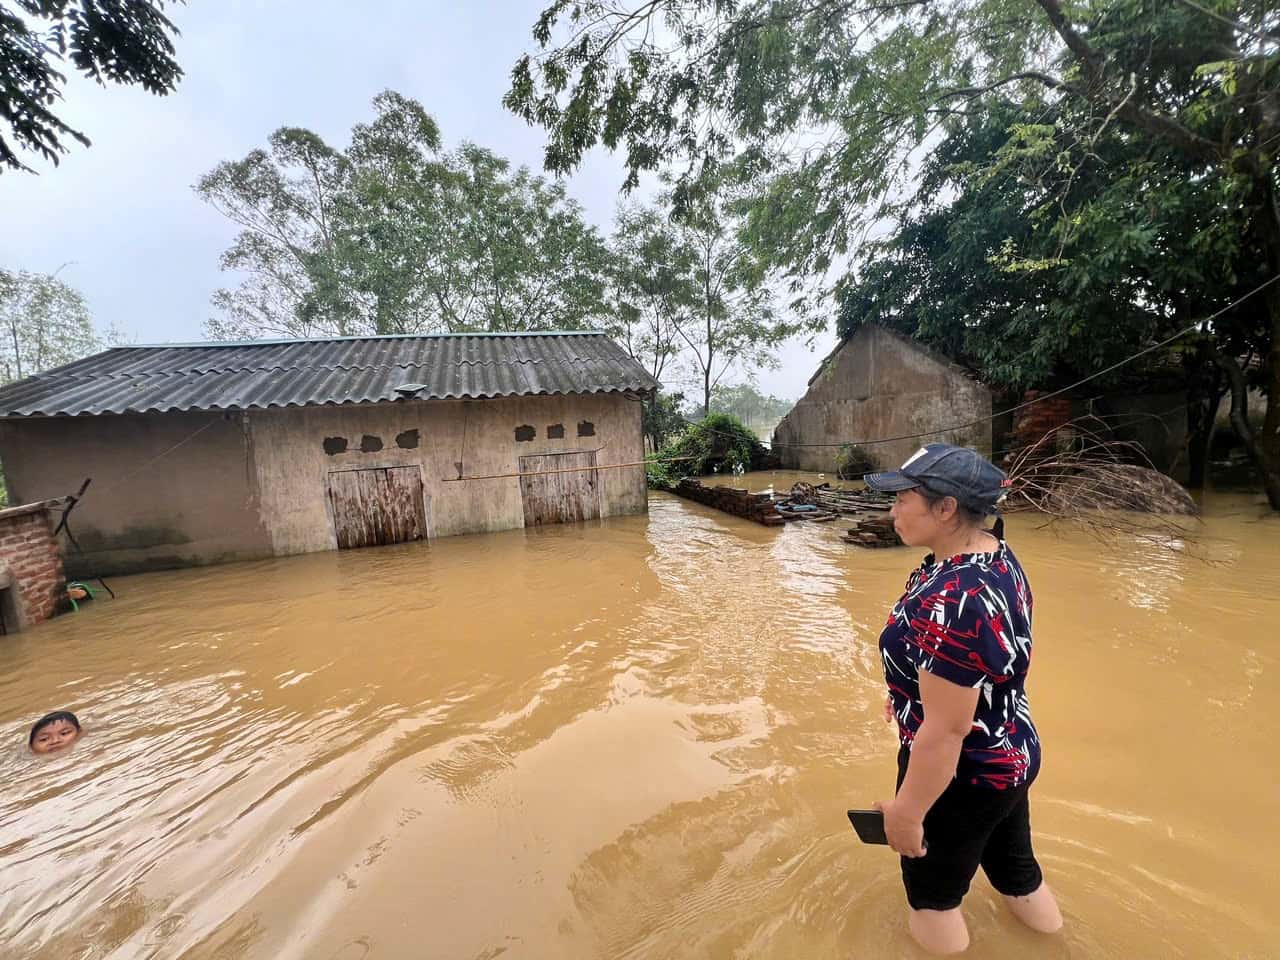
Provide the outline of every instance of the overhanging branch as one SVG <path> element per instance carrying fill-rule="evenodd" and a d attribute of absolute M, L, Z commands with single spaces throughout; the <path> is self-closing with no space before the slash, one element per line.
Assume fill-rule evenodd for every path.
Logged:
<path fill-rule="evenodd" d="M 1087 82 L 1086 87 L 1082 89 L 1060 84 L 1059 88 L 1099 103 L 1127 122 L 1168 143 L 1192 157 L 1214 164 L 1221 163 L 1223 158 L 1219 145 L 1194 133 L 1174 119 L 1108 93 L 1108 80 L 1106 58 L 1091 46 L 1066 18 L 1059 0 L 1036 0 L 1061 38 L 1083 68 Z"/>

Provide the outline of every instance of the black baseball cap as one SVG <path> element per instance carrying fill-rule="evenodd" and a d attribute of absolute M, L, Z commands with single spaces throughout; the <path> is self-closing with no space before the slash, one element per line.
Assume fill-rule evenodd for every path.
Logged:
<path fill-rule="evenodd" d="M 983 515 L 996 513 L 998 504 L 1007 493 L 1010 483 L 1006 474 L 973 449 L 935 442 L 922 447 L 896 471 L 867 474 L 863 478 L 868 487 L 888 493 L 921 487 L 937 495 L 954 497 L 962 506 Z"/>

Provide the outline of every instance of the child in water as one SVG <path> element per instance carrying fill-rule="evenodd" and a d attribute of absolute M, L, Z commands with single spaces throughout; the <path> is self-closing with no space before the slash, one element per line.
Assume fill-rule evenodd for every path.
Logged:
<path fill-rule="evenodd" d="M 76 715 L 68 711 L 58 711 L 45 715 L 33 725 L 29 737 L 29 748 L 34 754 L 45 754 L 59 752 L 75 743 L 81 735 L 81 726 Z"/>

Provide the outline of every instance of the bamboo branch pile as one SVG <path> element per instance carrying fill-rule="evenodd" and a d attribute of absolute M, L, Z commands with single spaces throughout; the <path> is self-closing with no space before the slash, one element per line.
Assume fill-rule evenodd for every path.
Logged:
<path fill-rule="evenodd" d="M 1164 543 L 1181 542 L 1190 532 L 1185 518 L 1199 513 L 1196 503 L 1180 485 L 1152 468 L 1140 444 L 1106 438 L 1087 428 L 1085 419 L 1070 422 L 1070 443 L 1062 443 L 1059 427 L 1008 457 L 1005 468 L 1011 481 L 1010 494 L 1001 509 L 1006 512 L 1036 512 L 1049 524 L 1067 520 L 1080 524 L 1093 535 L 1102 539 L 1132 537 Z M 1147 462 L 1147 466 L 1135 465 L 1134 460 Z"/>

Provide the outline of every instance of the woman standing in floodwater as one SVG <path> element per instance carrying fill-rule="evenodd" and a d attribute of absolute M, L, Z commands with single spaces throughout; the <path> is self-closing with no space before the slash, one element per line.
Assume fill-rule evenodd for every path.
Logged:
<path fill-rule="evenodd" d="M 897 721 L 900 741 L 897 794 L 893 800 L 880 804 L 890 845 L 900 855 L 912 937 L 924 948 L 935 953 L 959 953 L 970 941 L 959 906 L 979 865 L 1022 923 L 1046 934 L 1059 930 L 1063 919 L 1032 850 L 1028 793 L 1040 767 L 1040 747 L 1024 688 L 1031 657 L 1032 594 L 1023 570 L 1005 541 L 982 528 L 986 517 L 994 513 L 1007 485 L 1005 474 L 971 449 L 930 443 L 894 472 L 866 476 L 870 487 L 898 495 L 890 516 L 904 544 L 929 548 L 930 553 L 909 578 L 905 592 L 893 609 L 879 640 L 888 691 L 886 718 Z"/>

